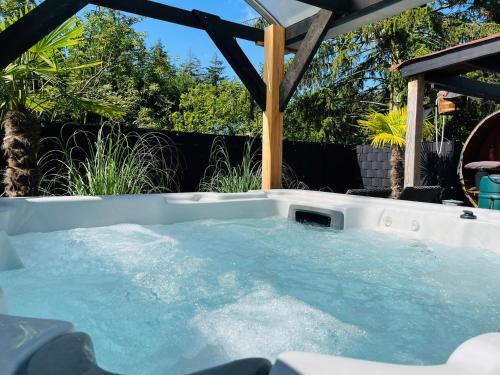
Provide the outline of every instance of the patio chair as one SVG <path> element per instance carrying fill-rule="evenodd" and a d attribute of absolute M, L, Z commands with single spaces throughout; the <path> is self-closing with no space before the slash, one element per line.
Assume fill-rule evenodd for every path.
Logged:
<path fill-rule="evenodd" d="M 401 200 L 420 202 L 431 203 L 441 203 L 441 196 L 443 188 L 440 186 L 417 186 L 413 187 L 408 187 L 404 188 L 401 194 L 398 199 Z"/>
<path fill-rule="evenodd" d="M 389 198 L 390 195 L 392 191 L 390 188 L 369 188 L 365 189 L 351 189 L 346 192 L 346 194 L 351 195 L 382 198 Z"/>
<path fill-rule="evenodd" d="M 413 187 L 408 187 L 404 188 L 398 199 L 402 200 L 429 203 L 441 203 L 441 196 L 443 188 L 440 186 L 417 186 Z M 346 194 L 370 197 L 385 198 L 389 198 L 392 190 L 388 188 L 370 188 L 368 189 L 351 189 L 346 192 Z"/>

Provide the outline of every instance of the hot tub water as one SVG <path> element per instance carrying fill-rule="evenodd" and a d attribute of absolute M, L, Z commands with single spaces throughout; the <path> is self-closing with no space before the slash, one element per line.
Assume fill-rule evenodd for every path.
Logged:
<path fill-rule="evenodd" d="M 130 374 L 183 373 L 240 357 L 261 356 L 273 359 L 281 352 L 294 350 L 336 354 L 372 360 L 412 364 L 432 364 L 444 362 L 455 348 L 468 338 L 500 329 L 500 256 L 486 250 L 453 248 L 375 232 L 355 230 L 336 231 L 332 229 L 305 226 L 283 218 L 210 220 L 155 226 L 125 225 L 44 233 L 31 233 L 9 237 L 25 268 L 0 272 L 0 286 L 6 292 L 10 314 L 67 320 L 92 336 L 100 365 L 113 371 Z"/>

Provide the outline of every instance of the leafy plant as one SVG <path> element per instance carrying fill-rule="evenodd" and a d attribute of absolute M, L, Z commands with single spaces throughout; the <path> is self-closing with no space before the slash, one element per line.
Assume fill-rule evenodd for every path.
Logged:
<path fill-rule="evenodd" d="M 82 43 L 83 29 L 77 18 L 73 17 L 51 32 L 13 62 L 0 72 L 1 79 L 0 88 L 0 113 L 4 119 L 2 124 L 5 130 L 5 135 L 2 148 L 6 155 L 8 164 L 4 177 L 6 196 L 30 196 L 37 195 L 40 175 L 37 160 L 40 136 L 40 123 L 36 117 L 54 109 L 57 102 L 66 98 L 71 100 L 73 104 L 88 108 L 99 115 L 111 118 L 122 115 L 121 110 L 104 102 L 86 97 L 82 92 L 73 92 L 68 89 L 67 81 L 69 72 L 93 68 L 100 65 L 101 61 L 94 61 L 83 64 L 72 64 L 68 62 L 67 49 Z M 29 12 L 31 8 L 25 6 L 19 13 L 0 22 L 0 33 Z"/>
<path fill-rule="evenodd" d="M 97 60 L 80 64 L 70 63 L 67 54 L 67 49 L 79 45 L 83 40 L 83 26 L 75 16 L 58 27 L 24 53 L 15 61 L 8 65 L 1 73 L 3 84 L 2 100 L 0 102 L 0 111 L 25 109 L 40 114 L 53 109 L 58 101 L 66 97 L 98 114 L 108 118 L 118 117 L 124 113 L 121 109 L 96 99 L 91 99 L 79 92 L 73 92 L 68 89 L 68 78 L 67 73 L 101 66 L 102 62 Z M 0 23 L 0 32 L 21 18 L 31 10 L 26 6 L 19 14 Z"/>
<path fill-rule="evenodd" d="M 85 196 L 136 194 L 169 192 L 178 190 L 176 180 L 176 176 L 179 169 L 177 150 L 168 137 L 159 133 L 149 132 L 142 134 L 134 132 L 122 133 L 118 126 L 107 127 L 103 125 L 99 129 L 96 137 L 91 131 L 76 130 L 60 148 L 49 152 L 42 157 L 41 164 L 47 167 L 47 171 L 42 179 L 42 186 L 46 194 Z"/>
<path fill-rule="evenodd" d="M 248 92 L 240 83 L 225 80 L 216 85 L 209 83 L 200 83 L 187 92 L 181 95 L 180 100 L 179 111 L 172 114 L 172 120 L 175 130 L 183 131 L 230 135 L 241 134 L 256 133 L 260 132 L 261 126 L 258 120 L 252 118 L 253 114 L 253 107 Z"/>
<path fill-rule="evenodd" d="M 405 147 L 406 141 L 407 119 L 407 107 L 393 110 L 385 114 L 379 112 L 373 111 L 368 114 L 364 120 L 359 120 L 358 122 L 369 137 L 372 145 L 377 148 L 390 147 L 398 147 L 402 149 Z M 423 136 L 424 140 L 432 140 L 434 129 L 432 122 L 428 118 L 424 119 Z"/>
<path fill-rule="evenodd" d="M 407 108 L 401 108 L 390 111 L 386 114 L 373 111 L 367 115 L 366 119 L 358 121 L 361 126 L 370 139 L 372 146 L 378 148 L 391 147 L 391 176 L 392 198 L 398 198 L 404 185 L 404 156 L 403 151 L 406 143 L 407 117 Z M 432 139 L 433 129 L 432 123 L 426 118 L 424 122 L 423 134 L 425 139 Z"/>
<path fill-rule="evenodd" d="M 462 194 L 460 181 L 459 181 L 457 173 L 457 166 L 459 163 L 459 154 L 458 156 L 455 149 L 454 152 L 445 152 L 439 155 L 434 149 L 433 144 L 422 144 L 421 166 L 422 172 L 422 184 L 431 186 L 434 185 L 440 185 L 443 189 L 443 199 L 457 199 L 461 200 L 464 198 Z"/>
<path fill-rule="evenodd" d="M 200 183 L 200 191 L 223 192 L 227 193 L 238 192 L 246 192 L 252 190 L 258 190 L 262 188 L 262 167 L 259 150 L 253 150 L 254 139 L 245 142 L 243 151 L 243 155 L 241 163 L 237 165 L 233 165 L 230 154 L 224 141 L 220 138 L 216 138 L 213 143 L 210 158 L 210 165 L 205 172 L 205 175 Z M 288 165 L 284 164 L 283 169 L 283 187 L 290 189 L 308 189 L 306 184 L 298 180 L 294 172 Z"/>

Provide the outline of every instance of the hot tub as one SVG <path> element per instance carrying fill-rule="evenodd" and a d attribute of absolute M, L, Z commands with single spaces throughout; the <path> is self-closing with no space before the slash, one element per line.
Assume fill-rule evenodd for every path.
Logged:
<path fill-rule="evenodd" d="M 273 374 L 324 374 L 345 369 L 351 374 L 364 373 L 370 368 L 385 373 L 451 373 L 491 374 L 500 368 L 500 334 L 495 334 L 500 328 L 500 212 L 477 209 L 463 216 L 463 208 L 307 191 L 275 190 L 233 194 L 204 193 L 106 197 L 6 199 L 0 200 L 0 230 L 2 245 L 0 256 L 0 308 L 14 316 L 71 322 L 64 326 L 88 333 L 94 342 L 98 363 L 111 371 L 134 374 L 186 373 L 240 358 L 257 356 L 276 361 Z M 18 357 L 10 356 L 10 369 L 18 368 L 42 345 L 38 343 Z M 453 354 L 455 349 L 471 338 L 465 349 Z M 4 344 L 10 339 L 6 334 L 0 336 Z M 388 370 L 381 362 L 394 364 Z"/>

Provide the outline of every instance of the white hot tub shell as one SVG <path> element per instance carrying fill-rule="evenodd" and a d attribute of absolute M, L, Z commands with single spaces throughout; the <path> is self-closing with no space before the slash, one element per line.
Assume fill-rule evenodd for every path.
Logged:
<path fill-rule="evenodd" d="M 500 211 L 470 209 L 475 217 L 471 219 L 461 218 L 464 208 L 459 207 L 362 197 L 320 192 L 288 190 L 273 190 L 233 194 L 203 193 L 188 193 L 101 197 L 0 198 L 0 270 L 14 268 L 22 264 L 9 245 L 7 236 L 31 232 L 43 232 L 129 223 L 145 225 L 166 224 L 203 219 L 256 218 L 275 216 L 294 217 L 296 211 L 310 212 L 329 217 L 333 227 L 349 229 L 364 229 L 403 234 L 416 238 L 448 245 L 488 249 L 500 254 Z M 453 354 L 447 363 L 440 366 L 399 366 L 310 353 L 285 353 L 279 357 L 272 371 L 271 375 L 298 374 L 306 375 L 339 374 L 372 374 L 487 375 L 500 374 L 500 333 L 490 333 L 472 339 L 461 345 Z M 20 359 L 12 356 L 8 359 L 10 368 L 15 368 L 26 359 L 26 351 Z M 0 291 L 0 313 L 6 313 L 7 303 Z M 9 337 L 0 333 L 0 339 L 4 345 L 8 343 Z"/>

